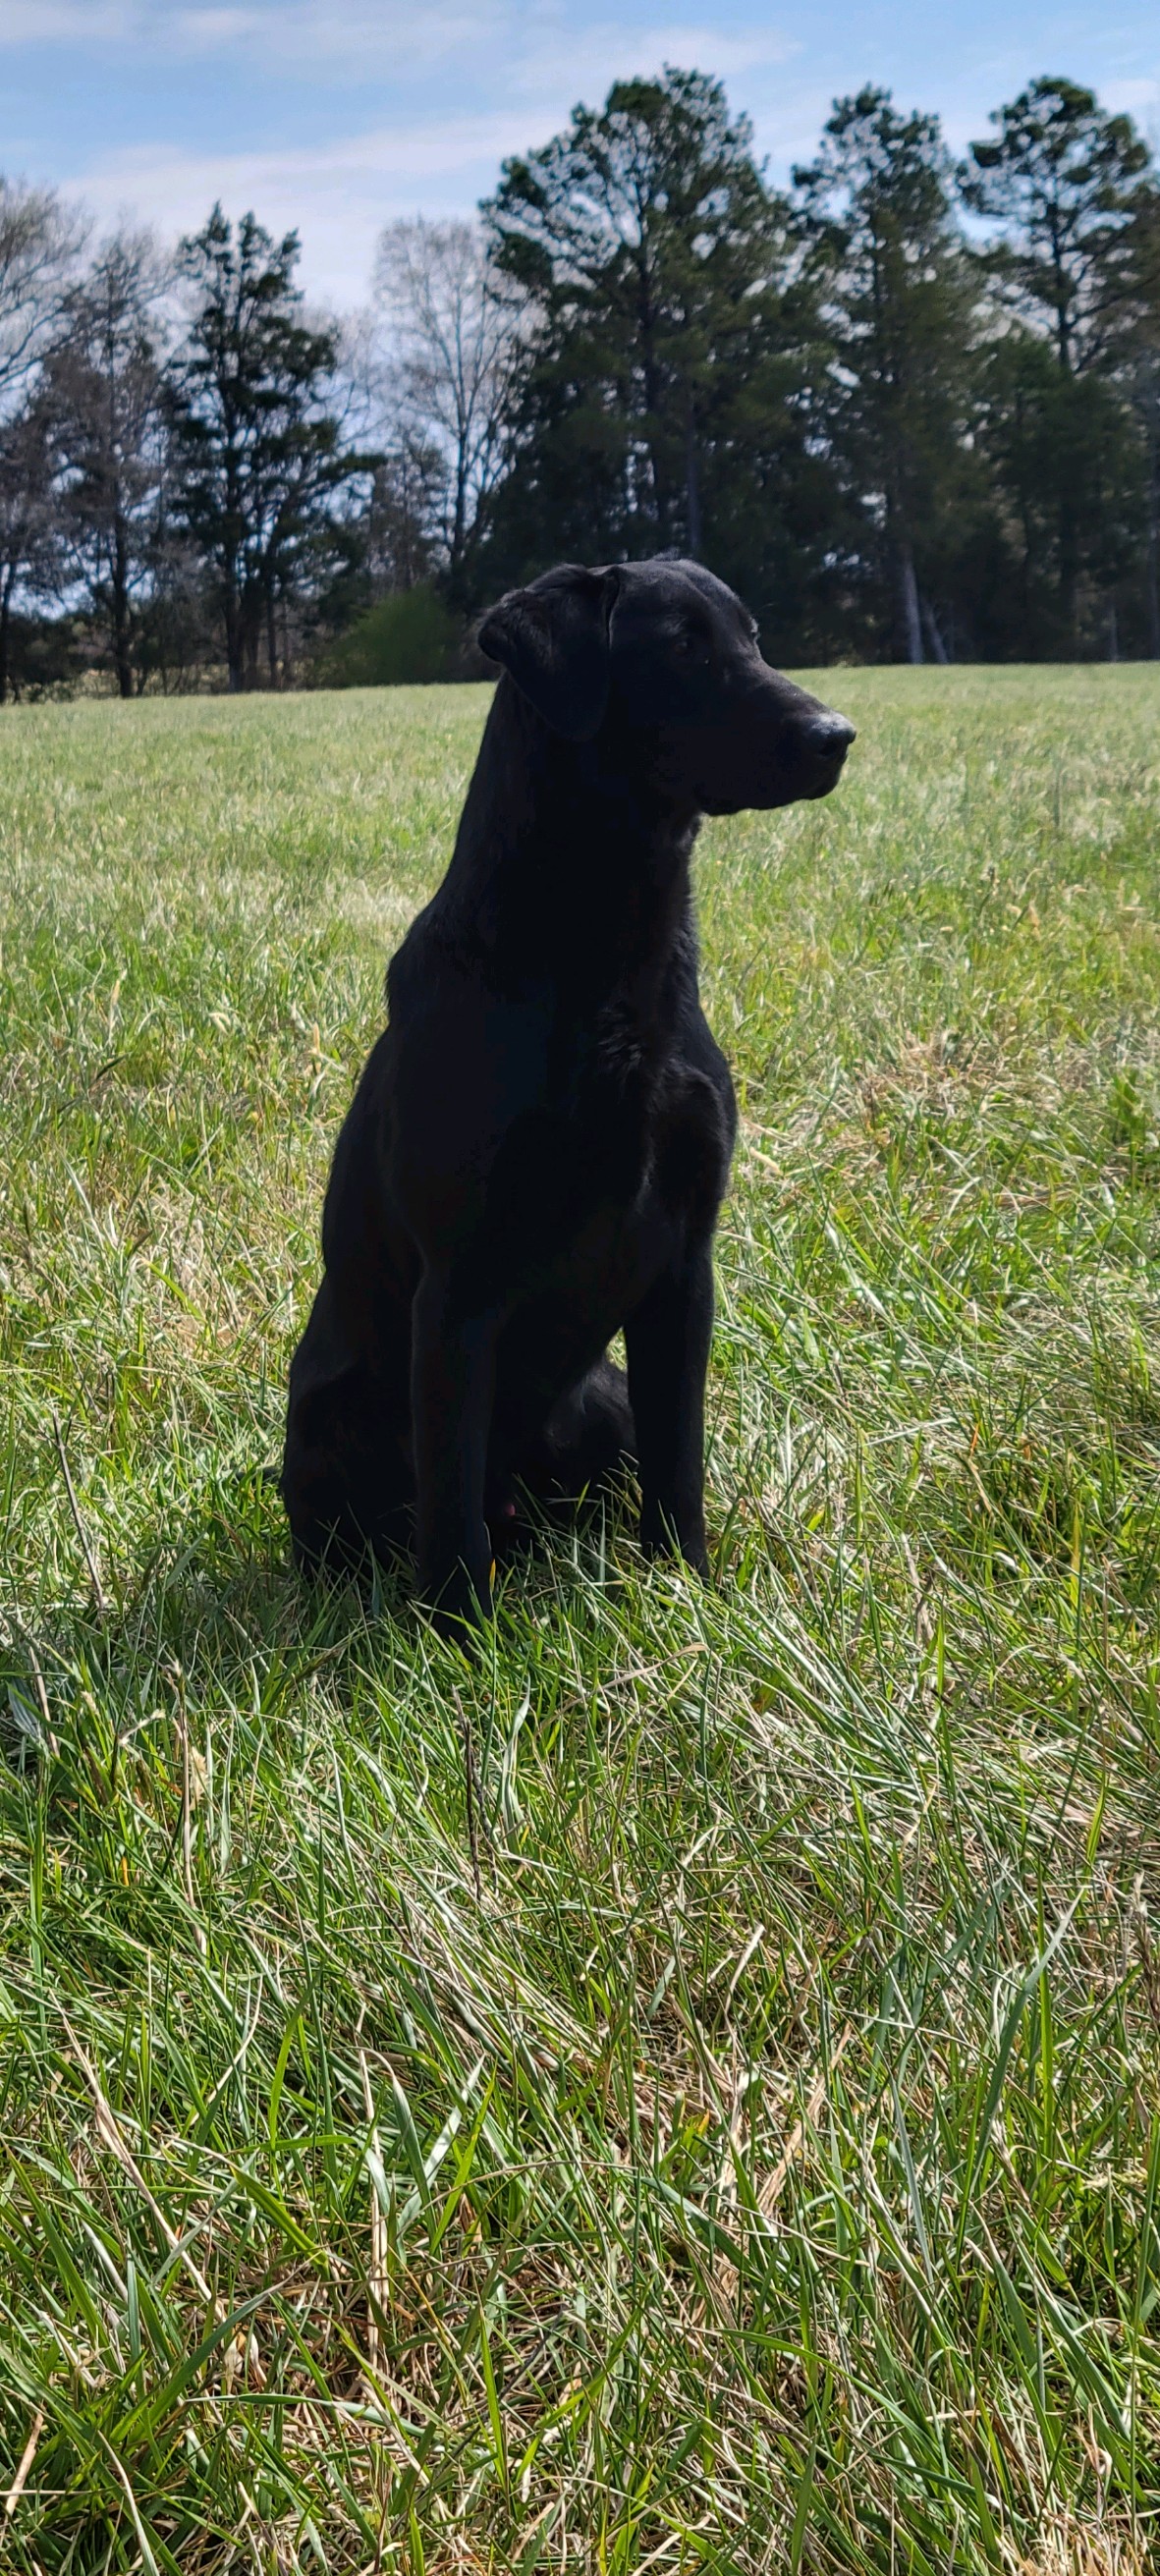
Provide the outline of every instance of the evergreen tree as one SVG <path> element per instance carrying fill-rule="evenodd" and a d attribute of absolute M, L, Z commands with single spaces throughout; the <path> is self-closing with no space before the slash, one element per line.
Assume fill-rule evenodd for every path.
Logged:
<path fill-rule="evenodd" d="M 260 640 L 265 636 L 271 685 L 280 670 L 276 612 L 344 558 L 340 507 L 352 483 L 366 473 L 369 460 L 344 449 L 340 422 L 325 403 L 339 360 L 335 334 L 305 322 L 295 276 L 300 246 L 293 232 L 276 244 L 251 213 L 234 230 L 217 205 L 202 232 L 179 246 L 178 269 L 198 296 L 187 343 L 173 373 L 177 513 L 209 565 L 225 638 L 229 688 L 257 684 Z"/>
<path fill-rule="evenodd" d="M 600 111 L 578 107 L 568 129 L 528 158 L 508 161 L 496 196 L 485 207 L 497 263 L 533 311 L 512 423 L 510 468 L 492 515 L 493 553 L 508 573 L 534 568 L 560 554 L 615 558 L 674 547 L 707 559 L 761 600 L 763 557 L 773 559 L 791 488 L 803 484 L 808 512 L 825 517 L 807 490 L 825 471 L 806 457 L 806 430 L 791 398 L 798 374 L 784 359 L 799 316 L 787 321 L 788 232 L 784 205 L 770 195 L 753 160 L 748 121 L 730 118 L 722 88 L 700 73 L 668 69 L 661 80 L 617 83 Z"/>
<path fill-rule="evenodd" d="M 965 203 L 998 228 L 990 266 L 1019 315 L 1049 335 L 1062 373 L 1077 374 L 1109 357 L 1129 281 L 1131 221 L 1149 191 L 1150 153 L 1127 116 L 1107 114 L 1090 91 L 1062 79 L 1042 78 L 991 117 L 997 135 L 971 145 L 971 162 L 961 175 Z"/>
<path fill-rule="evenodd" d="M 966 204 L 995 227 L 986 263 L 992 286 L 1014 319 L 1015 335 L 994 328 L 984 377 L 991 451 L 1021 548 L 1026 649 L 1071 653 L 1088 640 L 1092 613 L 1109 618 L 1115 650 L 1113 590 L 1138 543 L 1143 497 L 1140 463 L 1116 380 L 1121 369 L 1131 292 L 1134 224 L 1151 197 L 1150 154 L 1128 117 L 1104 112 L 1092 92 L 1065 79 L 1044 77 L 993 114 L 994 137 L 973 143 L 961 183 Z M 1055 378 L 1046 370 L 1037 342 L 1051 352 Z M 1085 597 L 1089 603 L 1087 639 L 1080 634 Z"/>
<path fill-rule="evenodd" d="M 948 656 L 935 600 L 951 606 L 965 520 L 977 506 L 966 439 L 977 296 L 950 199 L 950 169 L 935 116 L 898 113 L 887 91 L 870 88 L 836 103 L 815 162 L 794 172 L 802 235 L 831 344 L 831 363 L 818 394 L 818 426 L 838 464 L 842 484 L 862 522 L 862 544 L 887 606 L 887 629 L 909 661 L 924 660 L 924 640 L 938 660 Z"/>
<path fill-rule="evenodd" d="M 332 639 L 398 591 L 418 593 L 412 615 L 443 618 L 564 556 L 604 561 L 668 550 L 699 554 L 751 601 L 772 657 L 787 662 L 841 655 L 999 658 L 1160 651 L 1160 182 L 1136 128 L 1074 82 L 1042 78 L 997 112 L 962 171 L 951 173 L 935 117 L 903 113 L 875 87 L 835 103 L 814 158 L 779 196 L 754 159 L 750 126 L 706 73 L 668 68 L 659 79 L 622 81 L 536 152 L 506 163 L 481 227 L 412 221 L 387 228 L 370 312 L 338 332 L 308 317 L 297 282 L 298 240 L 214 213 L 176 255 L 189 319 L 168 364 L 160 342 L 175 326 L 140 244 L 107 244 L 82 275 L 83 237 L 52 196 L 0 181 L 0 696 L 75 672 L 99 631 L 119 688 L 183 687 L 224 657 L 230 688 L 289 681 L 294 653 Z"/>
<path fill-rule="evenodd" d="M 1160 190 L 1151 186 L 1135 208 L 1128 245 L 1125 310 L 1121 317 L 1122 374 L 1137 422 L 1141 440 L 1145 538 L 1144 609 L 1147 653 L 1160 659 Z"/>

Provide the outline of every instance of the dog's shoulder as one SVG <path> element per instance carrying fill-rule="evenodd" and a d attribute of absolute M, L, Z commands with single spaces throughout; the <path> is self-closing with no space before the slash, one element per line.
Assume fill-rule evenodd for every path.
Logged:
<path fill-rule="evenodd" d="M 394 1024 L 412 1002 L 415 995 L 437 975 L 446 942 L 440 935 L 441 889 L 412 919 L 400 945 L 389 960 L 385 980 L 385 993 L 390 1018 Z"/>

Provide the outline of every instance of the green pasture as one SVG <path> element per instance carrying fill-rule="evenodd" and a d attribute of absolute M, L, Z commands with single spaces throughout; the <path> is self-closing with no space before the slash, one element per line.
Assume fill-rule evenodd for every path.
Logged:
<path fill-rule="evenodd" d="M 472 1668 L 417 1617 L 405 1576 L 318 1601 L 296 1585 L 273 1483 L 288 1356 L 316 1277 L 319 1204 L 336 1127 L 380 1017 L 384 960 L 444 865 L 487 702 L 483 688 L 5 710 L 0 733 L 0 2565 L 20 2576 L 213 2576 L 213 2571 L 592 2571 L 880 2571 L 880 2576 L 1148 2576 L 1160 2540 L 1160 673 L 1116 668 L 843 672 L 820 683 L 861 730 L 832 802 L 706 828 L 697 869 L 708 1011 L 737 1071 L 743 1131 L 720 1247 L 710 1466 L 713 1585 L 640 1562 L 627 1517 L 551 1540 L 506 1578 L 492 1649 Z"/>

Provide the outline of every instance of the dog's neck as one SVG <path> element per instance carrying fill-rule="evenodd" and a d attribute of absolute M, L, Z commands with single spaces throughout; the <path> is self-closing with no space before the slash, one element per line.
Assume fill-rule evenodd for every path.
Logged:
<path fill-rule="evenodd" d="M 505 674 L 498 685 L 463 812 L 451 865 L 437 901 L 446 929 L 523 981 L 543 979 L 581 986 L 589 998 L 598 990 L 648 989 L 661 978 L 675 945 L 691 928 L 689 865 L 700 818 L 695 809 L 666 800 L 639 781 L 605 736 L 590 744 L 568 743 L 550 729 Z"/>

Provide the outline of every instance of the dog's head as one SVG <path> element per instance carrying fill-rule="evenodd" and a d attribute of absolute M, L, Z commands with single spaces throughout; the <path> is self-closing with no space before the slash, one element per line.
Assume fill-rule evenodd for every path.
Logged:
<path fill-rule="evenodd" d="M 836 784 L 855 731 L 848 721 L 771 668 L 762 657 L 753 620 L 730 588 L 695 563 L 660 559 L 596 570 L 563 565 L 503 599 L 484 621 L 478 636 L 482 652 L 501 664 L 551 729 L 570 741 L 604 744 L 615 766 L 627 754 L 660 796 L 674 805 L 718 815 L 827 795 Z"/>

